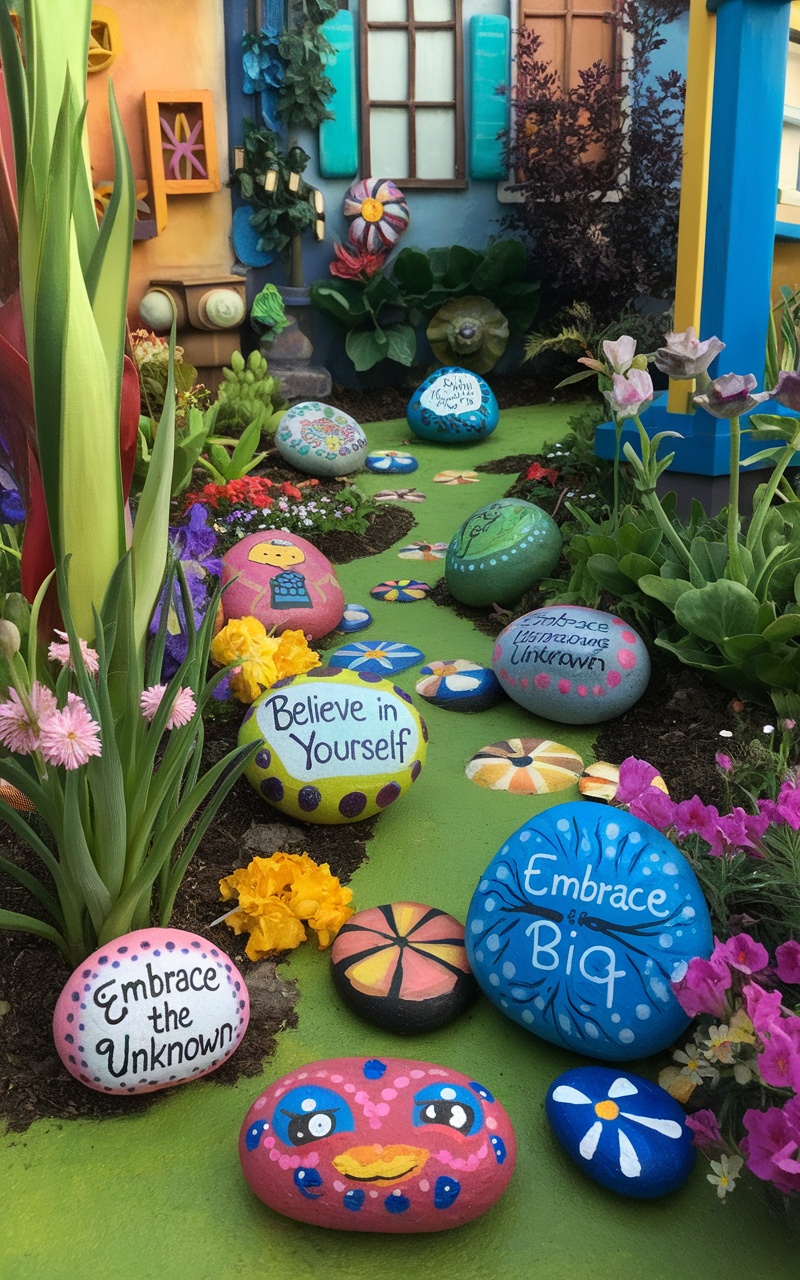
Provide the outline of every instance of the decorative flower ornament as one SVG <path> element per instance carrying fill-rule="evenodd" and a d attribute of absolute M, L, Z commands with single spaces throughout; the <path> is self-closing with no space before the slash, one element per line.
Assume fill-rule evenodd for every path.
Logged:
<path fill-rule="evenodd" d="M 384 178 L 375 179 L 371 178 L 354 183 L 349 189 L 344 200 L 343 210 L 346 217 L 354 219 L 348 231 L 348 239 L 357 249 L 370 254 L 381 254 L 393 249 L 409 224 L 410 214 L 404 195 L 394 183 Z"/>
<path fill-rule="evenodd" d="M 725 344 L 716 337 L 712 337 L 704 341 L 698 339 L 694 328 L 690 326 L 687 330 L 679 333 L 671 332 L 665 335 L 665 345 L 657 350 L 654 357 L 654 363 L 659 370 L 673 378 L 684 380 L 694 379 L 706 371 L 713 360 L 724 348 Z"/>
<path fill-rule="evenodd" d="M 730 373 L 722 376 L 711 382 L 704 394 L 698 394 L 693 397 L 694 403 L 700 406 L 715 417 L 729 419 L 743 415 L 770 397 L 770 392 L 753 393 L 758 381 L 753 374 L 741 375 Z"/>

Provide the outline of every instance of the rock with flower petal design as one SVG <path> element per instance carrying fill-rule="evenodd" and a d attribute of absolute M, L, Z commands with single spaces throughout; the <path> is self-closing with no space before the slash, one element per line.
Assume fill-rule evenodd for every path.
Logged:
<path fill-rule="evenodd" d="M 358 821 L 382 812 L 408 790 L 422 769 L 427 749 L 427 730 L 409 695 L 377 673 L 324 667 L 301 676 L 278 681 L 246 714 L 239 736 L 240 744 L 259 740 L 262 745 L 245 774 L 266 801 L 296 818 L 313 823 L 344 823 Z"/>
<path fill-rule="evenodd" d="M 368 470 L 375 473 L 394 474 L 408 474 L 417 470 L 419 465 L 417 460 L 411 453 L 395 450 L 373 450 L 366 456 L 366 466 Z"/>
<path fill-rule="evenodd" d="M 423 541 L 416 541 L 401 548 L 398 552 L 399 558 L 419 560 L 430 562 L 442 559 L 446 556 L 448 544 L 439 542 L 432 543 Z"/>
<path fill-rule="evenodd" d="M 547 740 L 524 738 L 503 741 L 486 746 L 474 755 L 468 763 L 465 771 L 468 778 L 479 786 L 498 791 L 507 791 L 513 794 L 538 795 L 564 790 L 574 785 L 583 767 L 583 762 L 576 752 L 561 744 Z"/>
<path fill-rule="evenodd" d="M 330 665 L 359 671 L 369 671 L 388 677 L 424 661 L 424 654 L 415 646 L 380 640 L 352 642 L 327 655 Z"/>
<path fill-rule="evenodd" d="M 480 712 L 493 706 L 504 697 L 502 687 L 491 669 L 464 659 L 456 659 L 445 661 L 434 661 L 421 668 L 422 679 L 415 686 L 416 693 L 433 705 L 455 711 Z"/>
<path fill-rule="evenodd" d="M 709 911 L 694 872 L 678 850 L 653 827 L 622 810 L 613 810 L 587 800 L 557 805 L 531 819 L 510 836 L 485 871 L 472 898 L 467 919 L 467 952 L 473 972 L 485 993 L 507 1016 L 543 1039 L 585 1055 L 615 1063 L 646 1057 L 669 1047 L 690 1022 L 671 988 L 694 957 L 708 958 L 714 946 Z"/>
<path fill-rule="evenodd" d="M 318 401 L 307 401 L 295 405 L 282 417 L 275 434 L 275 446 L 284 459 L 299 470 L 317 477 L 342 476 L 359 470 L 363 465 L 368 447 L 366 436 L 357 422 L 345 412 Z"/>
<path fill-rule="evenodd" d="M 466 444 L 485 438 L 495 430 L 499 421 L 499 407 L 491 388 L 479 375 L 463 368 L 450 366 L 438 369 L 423 382 L 412 396 L 407 409 L 407 419 L 411 429 L 418 438 L 444 444 Z"/>
<path fill-rule="evenodd" d="M 313 640 L 325 636 L 339 624 L 344 612 L 344 596 L 332 565 L 316 547 L 296 534 L 274 529 L 251 534 L 230 548 L 223 558 L 223 585 L 229 584 L 221 597 L 225 620 L 250 616 L 257 618 L 269 632 L 273 627 L 278 634 L 288 629 L 298 629 Z"/>
<path fill-rule="evenodd" d="M 404 603 L 417 602 L 425 599 L 431 589 L 431 584 L 419 580 L 407 579 L 388 580 L 378 584 L 370 590 L 370 595 L 376 599 L 391 603 Z"/>
<path fill-rule="evenodd" d="M 347 233 L 349 241 L 359 249 L 372 254 L 385 254 L 393 249 L 409 225 L 410 215 L 407 203 L 401 190 L 387 178 L 367 178 L 352 184 L 345 195 L 343 207 L 344 216 L 352 220 Z"/>
<path fill-rule="evenodd" d="M 608 612 L 572 605 L 542 607 L 516 619 L 498 636 L 493 655 L 493 667 L 507 694 L 524 708 L 561 724 L 594 724 L 609 720 L 632 708 L 646 690 L 650 674 L 650 659 L 642 639 L 628 623 Z"/>
<path fill-rule="evenodd" d="M 641 1199 L 657 1198 L 680 1188 L 691 1174 L 695 1161 L 695 1151 L 683 1108 L 662 1088 L 639 1075 L 623 1074 L 616 1068 L 588 1066 L 569 1070 L 553 1081 L 545 1101 L 546 1113 L 555 1136 L 578 1167 L 598 1184 L 625 1196 Z"/>
<path fill-rule="evenodd" d="M 538 507 L 521 499 L 504 498 L 491 503 L 474 512 L 459 528 L 450 543 L 446 557 L 445 578 L 451 594 L 462 603 L 478 607 L 492 604 L 507 605 L 516 603 L 533 584 L 549 574 L 557 563 L 561 553 L 562 539 L 557 525 L 548 514 Z"/>
<path fill-rule="evenodd" d="M 343 615 L 335 631 L 344 634 L 354 634 L 368 628 L 373 622 L 372 614 L 362 605 L 355 603 L 345 604 Z"/>

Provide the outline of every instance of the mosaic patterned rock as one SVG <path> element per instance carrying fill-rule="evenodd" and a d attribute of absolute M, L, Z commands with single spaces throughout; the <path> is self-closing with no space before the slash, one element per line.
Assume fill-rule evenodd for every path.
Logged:
<path fill-rule="evenodd" d="M 275 435 L 275 445 L 281 456 L 299 470 L 318 477 L 339 476 L 349 474 L 362 468 L 368 447 L 366 436 L 357 422 L 347 414 L 321 402 L 308 401 L 291 407 L 281 420 Z"/>
<path fill-rule="evenodd" d="M 644 641 L 630 625 L 611 613 L 572 605 L 554 605 L 532 611 L 511 623 L 497 638 L 493 655 L 493 667 L 508 695 L 525 709 L 562 724 L 593 724 L 614 718 L 632 707 L 646 690 L 650 673 L 650 661 Z"/>
<path fill-rule="evenodd" d="M 566 746 L 549 740 L 522 738 L 495 743 L 482 749 L 471 758 L 466 767 L 467 777 L 477 785 L 491 789 L 526 795 L 543 794 L 563 790 L 574 785 L 583 768 L 581 757 Z"/>
<path fill-rule="evenodd" d="M 421 668 L 422 679 L 415 686 L 416 693 L 431 704 L 454 711 L 473 712 L 482 711 L 497 704 L 504 697 L 502 687 L 491 669 L 464 659 L 456 659 L 448 661 L 434 661 Z"/>
<path fill-rule="evenodd" d="M 582 1172 L 606 1188 L 631 1198 L 650 1199 L 666 1195 L 684 1184 L 694 1168 L 695 1151 L 683 1107 L 662 1088 L 639 1075 L 621 1074 L 618 1068 L 589 1066 L 571 1069 L 557 1078 L 549 1089 L 545 1104 L 547 1117 L 557 1139 Z"/>
<path fill-rule="evenodd" d="M 222 603 L 225 620 L 250 616 L 258 618 L 269 632 L 273 627 L 278 634 L 288 629 L 299 629 L 313 640 L 328 634 L 340 623 L 344 609 L 344 597 L 333 567 L 323 554 L 309 542 L 295 534 L 280 530 L 267 530 L 250 535 L 234 545 L 223 557 L 223 584 L 232 584 L 223 592 Z"/>
<path fill-rule="evenodd" d="M 375 473 L 394 474 L 409 474 L 417 470 L 419 465 L 418 461 L 411 453 L 395 450 L 373 450 L 367 456 L 365 465 L 368 470 Z"/>
<path fill-rule="evenodd" d="M 685 859 L 661 833 L 622 810 L 612 810 L 592 802 L 580 801 L 554 806 L 527 822 L 507 840 L 482 876 L 471 903 L 467 920 L 467 950 L 472 969 L 483 990 L 510 1018 L 542 1038 L 586 1056 L 617 1063 L 664 1051 L 690 1023 L 670 987 L 694 956 L 707 958 L 714 947 L 709 913 L 697 879 Z"/>
<path fill-rule="evenodd" d="M 446 558 L 445 577 L 450 592 L 457 600 L 472 606 L 515 604 L 533 584 L 550 573 L 561 555 L 561 536 L 557 526 L 548 514 L 533 504 L 519 499 L 504 498 L 491 503 L 472 514 L 461 526 L 451 541 Z"/>
<path fill-rule="evenodd" d="M 420 772 L 426 755 L 427 730 L 407 693 L 375 674 L 327 667 L 276 683 L 246 714 L 239 735 L 239 743 L 261 741 L 262 747 L 245 773 L 264 799 L 282 811 L 307 822 L 335 824 L 358 821 L 380 813 L 407 791 Z"/>
<path fill-rule="evenodd" d="M 312 1062 L 275 1081 L 252 1105 L 242 1125 L 239 1150 L 244 1176 L 255 1195 L 276 1212 L 305 1223 L 349 1231 L 414 1233 L 444 1230 L 473 1220 L 494 1205 L 509 1183 L 515 1165 L 516 1143 L 508 1115 L 486 1087 L 458 1071 L 416 1060 L 392 1058 L 344 1058 Z"/>
<path fill-rule="evenodd" d="M 401 580 L 388 580 L 378 584 L 370 591 L 371 597 L 390 603 L 407 603 L 420 601 L 425 598 L 431 589 L 431 584 L 422 581 L 411 579 L 403 579 Z"/>
<path fill-rule="evenodd" d="M 424 654 L 416 647 L 396 642 L 376 640 L 374 641 L 352 642 L 327 655 L 331 666 L 355 670 L 372 672 L 388 677 L 424 661 Z"/>
<path fill-rule="evenodd" d="M 337 632 L 344 634 L 355 634 L 369 627 L 373 621 L 372 614 L 362 605 L 355 603 L 345 604 L 343 616 L 336 628 Z"/>
<path fill-rule="evenodd" d="M 331 953 L 333 979 L 340 996 L 353 1011 L 378 1026 L 397 1033 L 419 1033 L 445 1026 L 467 1008 L 479 991 L 466 958 L 463 925 L 453 917 L 437 909 L 415 902 L 400 902 L 366 909 L 353 915 L 336 936 Z"/>
<path fill-rule="evenodd" d="M 424 381 L 412 396 L 407 409 L 407 420 L 412 431 L 421 439 L 448 444 L 464 444 L 483 439 L 494 431 L 499 421 L 499 408 L 495 396 L 483 378 L 468 370 L 457 367 L 444 367 L 437 370 Z"/>

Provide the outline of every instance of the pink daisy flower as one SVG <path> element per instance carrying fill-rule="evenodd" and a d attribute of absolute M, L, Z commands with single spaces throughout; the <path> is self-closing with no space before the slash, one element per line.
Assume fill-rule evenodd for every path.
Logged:
<path fill-rule="evenodd" d="M 59 662 L 63 668 L 67 666 L 72 670 L 74 669 L 67 632 L 56 629 L 54 633 L 66 643 L 51 642 L 48 648 L 48 656 L 50 660 Z M 88 674 L 95 675 L 99 672 L 99 659 L 96 650 L 92 649 L 85 640 L 79 637 L 79 642 L 83 664 Z"/>
<path fill-rule="evenodd" d="M 101 755 L 99 725 L 92 718 L 83 700 L 77 695 L 69 693 L 66 706 L 61 710 L 52 710 L 41 722 L 40 748 L 45 761 L 72 771 L 87 763 L 90 757 Z"/>
<path fill-rule="evenodd" d="M 29 695 L 29 700 L 32 716 L 30 716 L 14 688 L 9 688 L 9 698 L 0 705 L 0 742 L 18 755 L 26 755 L 38 749 L 40 720 L 58 707 L 53 692 L 38 682 L 34 682 Z"/>
<path fill-rule="evenodd" d="M 180 687 L 177 693 L 167 723 L 167 730 L 182 726 L 190 722 L 196 711 L 196 702 L 191 689 Z M 142 714 L 148 721 L 152 721 L 157 712 L 166 691 L 167 685 L 158 684 L 149 687 L 142 692 L 140 699 L 140 707 Z"/>

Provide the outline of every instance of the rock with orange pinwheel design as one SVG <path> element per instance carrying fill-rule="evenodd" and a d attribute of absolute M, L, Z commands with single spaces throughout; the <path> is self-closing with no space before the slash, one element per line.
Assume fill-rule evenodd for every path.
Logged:
<path fill-rule="evenodd" d="M 495 743 L 483 748 L 473 756 L 466 766 L 467 777 L 477 785 L 490 789 L 526 795 L 544 794 L 563 790 L 575 785 L 583 769 L 583 763 L 579 755 L 564 745 L 548 740 L 521 738 Z"/>
<path fill-rule="evenodd" d="M 478 988 L 467 961 L 464 940 L 464 925 L 441 910 L 415 902 L 397 902 L 363 910 L 352 916 L 336 936 L 331 953 L 333 981 L 341 997 L 353 1011 L 381 1028 L 399 1033 L 419 1033 L 443 1027 L 464 1011 L 475 998 Z"/>

